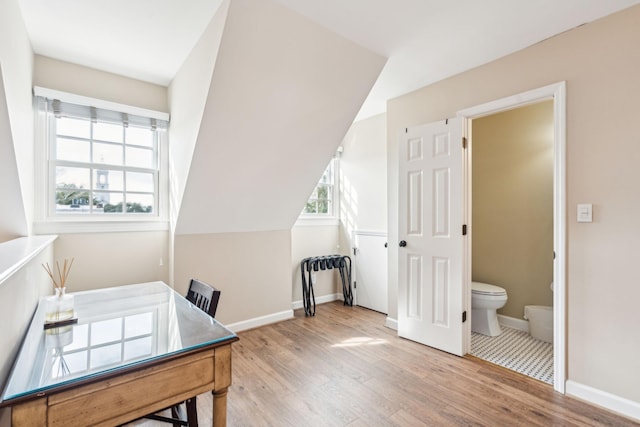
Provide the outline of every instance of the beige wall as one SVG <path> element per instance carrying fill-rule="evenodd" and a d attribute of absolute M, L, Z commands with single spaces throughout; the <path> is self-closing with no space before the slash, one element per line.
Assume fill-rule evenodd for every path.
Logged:
<path fill-rule="evenodd" d="M 210 234 L 175 235 L 175 291 L 185 295 L 191 278 L 198 278 L 215 286 L 221 290 L 221 297 L 216 316 L 222 323 L 229 324 L 291 310 L 292 295 L 291 274 L 291 231 L 287 230 L 258 232 Z"/>
<path fill-rule="evenodd" d="M 640 210 L 640 198 L 636 196 L 640 173 L 638 166 L 640 148 L 636 123 L 639 113 L 636 94 L 640 93 L 640 82 L 637 71 L 640 67 L 640 5 L 575 29 L 498 60 L 390 101 L 388 105 L 389 227 L 391 241 L 397 241 L 398 172 L 397 165 L 397 142 L 401 129 L 454 116 L 457 111 L 560 81 L 567 81 L 567 182 L 568 232 L 567 309 L 568 379 L 639 403 L 640 343 L 635 325 L 640 297 L 640 271 L 637 267 L 637 243 L 640 239 L 636 213 Z M 390 306 L 397 318 L 397 246 L 389 245 Z M 576 207 L 577 203 L 594 203 L 594 223 L 576 223 Z"/>
<path fill-rule="evenodd" d="M 90 68 L 38 55 L 34 56 L 34 66 L 33 85 L 69 93 L 156 111 L 168 112 L 167 89 L 166 87 Z"/>
<path fill-rule="evenodd" d="M 554 149 L 553 142 L 554 118 L 553 101 L 550 100 L 473 120 L 471 144 L 472 162 L 472 218 L 471 227 L 472 249 L 472 280 L 499 285 L 507 290 L 508 301 L 498 313 L 516 318 L 523 318 L 524 305 L 553 305 L 553 295 L 549 285 L 553 278 L 553 181 Z"/>
<path fill-rule="evenodd" d="M 169 264 L 168 243 L 169 235 L 168 231 L 148 231 L 144 232 L 75 233 L 59 235 L 55 245 L 55 256 L 56 260 L 74 259 L 72 270 L 69 277 L 67 286 L 71 292 L 160 280 L 169 283 Z"/>
<path fill-rule="evenodd" d="M 338 230 L 338 225 L 319 226 L 315 225 L 306 226 L 304 225 L 295 225 L 291 231 L 292 265 L 292 282 L 293 302 L 302 302 L 302 292 L 300 263 L 304 259 L 310 257 L 340 254 Z M 314 288 L 314 292 L 316 299 L 325 296 L 330 296 L 342 292 L 338 270 L 328 270 L 324 271 L 320 271 L 315 275 Z"/>

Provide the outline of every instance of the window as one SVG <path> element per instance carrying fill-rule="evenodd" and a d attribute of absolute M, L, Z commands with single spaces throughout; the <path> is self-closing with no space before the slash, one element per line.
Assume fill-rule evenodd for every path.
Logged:
<path fill-rule="evenodd" d="M 42 216 L 50 220 L 77 220 L 106 219 L 159 218 L 161 214 L 160 194 L 162 161 L 160 151 L 167 124 L 164 120 L 60 101 L 54 98 L 38 97 L 37 102 L 40 118 L 37 122 L 40 127 L 39 132 L 44 145 L 45 159 L 43 163 L 44 172 L 42 179 L 44 190 Z"/>
<path fill-rule="evenodd" d="M 337 162 L 336 158 L 332 159 L 316 187 L 312 193 L 305 206 L 302 213 L 303 216 L 321 216 L 326 217 L 331 216 L 335 216 L 334 206 L 335 194 L 335 189 Z"/>

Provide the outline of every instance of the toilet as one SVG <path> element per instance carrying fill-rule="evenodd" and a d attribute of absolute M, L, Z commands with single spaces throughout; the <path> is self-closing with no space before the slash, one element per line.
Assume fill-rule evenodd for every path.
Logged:
<path fill-rule="evenodd" d="M 502 331 L 498 322 L 496 310 L 503 307 L 507 301 L 507 295 L 506 290 L 498 286 L 479 282 L 472 282 L 472 312 L 471 327 L 472 331 L 489 336 L 496 336 L 500 335 Z"/>

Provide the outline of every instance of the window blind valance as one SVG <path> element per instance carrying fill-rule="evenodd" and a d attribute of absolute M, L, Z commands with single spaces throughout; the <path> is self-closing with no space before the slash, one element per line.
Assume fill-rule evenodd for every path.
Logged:
<path fill-rule="evenodd" d="M 163 120 L 99 108 L 92 106 L 80 105 L 61 101 L 57 99 L 51 99 L 43 97 L 38 97 L 38 104 L 40 109 L 45 112 L 53 114 L 56 118 L 65 117 L 87 119 L 97 122 L 120 124 L 124 125 L 125 127 L 132 126 L 150 129 L 154 130 L 158 129 L 167 130 L 167 122 Z"/>
<path fill-rule="evenodd" d="M 95 122 L 97 121 L 146 128 L 167 130 L 170 114 L 161 112 L 81 96 L 39 87 L 34 87 L 34 94 L 37 99 L 38 108 L 42 111 L 51 113 L 57 117 L 68 117 L 89 119 Z"/>

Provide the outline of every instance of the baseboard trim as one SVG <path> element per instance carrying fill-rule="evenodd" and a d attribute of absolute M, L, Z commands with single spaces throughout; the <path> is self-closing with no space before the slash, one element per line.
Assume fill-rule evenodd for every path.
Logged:
<path fill-rule="evenodd" d="M 338 293 L 334 294 L 331 294 L 318 297 L 315 298 L 316 305 L 319 304 L 330 302 L 338 300 L 343 300 L 343 295 Z M 292 302 L 292 310 L 301 309 L 304 307 L 302 299 Z"/>
<path fill-rule="evenodd" d="M 527 320 L 520 319 L 502 315 L 498 314 L 498 320 L 499 324 L 503 325 L 510 328 L 515 329 L 529 333 L 529 324 Z"/>
<path fill-rule="evenodd" d="M 397 331 L 398 329 L 398 323 L 397 319 L 394 319 L 387 316 L 385 322 L 385 326 L 389 328 Z"/>
<path fill-rule="evenodd" d="M 290 319 L 294 317 L 293 310 L 287 310 L 280 312 L 258 317 L 234 323 L 226 325 L 226 327 L 235 333 L 263 326 L 281 321 Z"/>
<path fill-rule="evenodd" d="M 580 399 L 620 414 L 640 422 L 640 403 L 632 401 L 592 387 L 569 380 L 566 383 L 566 394 Z"/>

